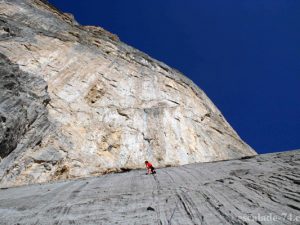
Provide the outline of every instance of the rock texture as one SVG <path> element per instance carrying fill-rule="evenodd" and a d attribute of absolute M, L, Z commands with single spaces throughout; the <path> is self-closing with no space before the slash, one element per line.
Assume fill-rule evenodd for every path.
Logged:
<path fill-rule="evenodd" d="M 0 86 L 1 90 L 0 95 L 0 122 L 0 157 L 6 157 L 15 149 L 25 133 L 29 134 L 29 129 L 33 132 L 42 131 L 44 126 L 49 124 L 47 118 L 47 114 L 46 104 L 50 101 L 47 91 L 47 83 L 40 77 L 28 74 L 19 70 L 18 66 L 11 63 L 4 55 L 0 54 Z M 36 141 L 40 141 L 41 139 L 40 135 L 35 133 L 36 134 L 30 134 L 35 136 Z M 27 145 L 34 140 L 28 137 L 26 143 Z"/>
<path fill-rule="evenodd" d="M 262 155 L 247 159 L 187 165 L 178 167 L 159 169 L 156 175 L 145 175 L 145 170 L 137 170 L 126 173 L 105 175 L 100 177 L 38 185 L 34 185 L 0 190 L 0 223 L 4 225 L 9 224 L 127 224 L 160 224 L 164 225 L 179 224 L 213 225 L 218 224 L 227 225 L 268 224 L 273 225 L 300 224 L 300 194 L 299 190 L 300 178 L 300 150 L 290 152 Z"/>
<path fill-rule="evenodd" d="M 179 72 L 135 49 L 121 42 L 118 37 L 98 27 L 88 26 L 80 26 L 71 15 L 62 13 L 44 1 L 34 0 L 0 0 L 0 37 L 1 67 L 0 112 L 1 116 L 0 145 L 0 155 L 2 159 L 0 166 L 0 185 L 5 186 L 69 178 L 88 176 L 121 170 L 125 168 L 139 168 L 143 166 L 143 160 L 148 159 L 158 166 L 179 165 L 196 162 L 204 162 L 236 158 L 257 154 L 248 145 L 244 143 L 205 94 L 191 81 Z"/>

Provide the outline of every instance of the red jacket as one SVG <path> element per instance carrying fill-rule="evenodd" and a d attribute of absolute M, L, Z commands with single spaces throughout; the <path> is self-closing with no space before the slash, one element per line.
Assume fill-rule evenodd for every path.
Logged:
<path fill-rule="evenodd" d="M 153 167 L 151 163 L 147 162 L 149 163 L 146 163 L 146 167 L 149 168 Z"/>

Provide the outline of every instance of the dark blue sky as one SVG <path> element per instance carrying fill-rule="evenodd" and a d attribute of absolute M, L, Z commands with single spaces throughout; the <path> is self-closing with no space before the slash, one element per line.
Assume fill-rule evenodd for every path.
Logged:
<path fill-rule="evenodd" d="M 50 2 L 62 11 L 72 13 L 81 25 L 98 25 L 118 35 L 122 41 L 137 48 L 179 70 L 195 82 L 212 100 L 222 112 L 225 117 L 243 139 L 259 153 L 289 150 L 300 148 L 300 0 L 191 0 L 187 1 L 179 0 L 132 0 L 128 1 L 120 0 L 101 1 L 97 0 L 74 1 L 50 0 Z"/>

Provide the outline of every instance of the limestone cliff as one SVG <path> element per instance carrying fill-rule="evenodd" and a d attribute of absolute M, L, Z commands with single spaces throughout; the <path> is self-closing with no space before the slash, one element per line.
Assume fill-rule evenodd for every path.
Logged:
<path fill-rule="evenodd" d="M 141 168 L 145 159 L 152 161 L 157 167 L 228 159 L 257 154 L 248 145 L 244 143 L 205 94 L 191 81 L 179 72 L 139 51 L 121 42 L 118 37 L 98 27 L 79 25 L 72 16 L 60 12 L 44 1 L 34 0 L 0 0 L 0 87 L 0 155 L 2 159 L 0 166 L 1 185 L 11 185 L 87 176 L 122 170 L 124 168 Z"/>
<path fill-rule="evenodd" d="M 105 176 L 81 179 L 73 181 L 65 181 L 48 183 L 41 185 L 32 185 L 0 190 L 0 224 L 18 224 L 22 225 L 33 224 L 45 225 L 60 224 L 64 225 L 73 224 L 79 225 L 94 224 L 115 224 L 130 225 L 134 224 L 161 225 L 300 225 L 300 195 L 299 190 L 300 150 L 288 152 L 261 155 L 244 159 L 195 164 L 176 167 L 159 169 L 156 175 L 145 175 L 145 170 L 137 170 L 119 174 L 109 174 Z"/>

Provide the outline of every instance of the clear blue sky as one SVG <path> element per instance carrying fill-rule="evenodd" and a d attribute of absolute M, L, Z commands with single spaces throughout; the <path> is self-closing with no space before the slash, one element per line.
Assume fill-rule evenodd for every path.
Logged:
<path fill-rule="evenodd" d="M 116 0 L 102 1 L 96 0 L 74 1 L 50 0 L 50 2 L 62 11 L 72 13 L 81 25 L 98 25 L 118 35 L 122 41 L 137 48 L 179 70 L 195 82 L 212 100 L 241 137 L 259 153 L 282 151 L 300 148 L 300 0 L 294 0 L 157 0 L 148 1 L 144 0 Z"/>

